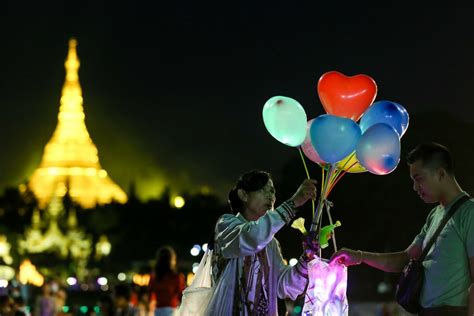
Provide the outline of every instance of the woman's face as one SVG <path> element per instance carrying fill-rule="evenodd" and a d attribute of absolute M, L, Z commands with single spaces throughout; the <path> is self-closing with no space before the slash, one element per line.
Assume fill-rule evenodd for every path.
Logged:
<path fill-rule="evenodd" d="M 275 201 L 276 199 L 275 194 L 276 192 L 271 178 L 264 187 L 259 190 L 251 192 L 245 192 L 243 201 L 244 203 L 244 215 L 247 214 L 247 218 L 251 220 L 255 220 L 262 216 L 269 210 L 273 210 Z"/>

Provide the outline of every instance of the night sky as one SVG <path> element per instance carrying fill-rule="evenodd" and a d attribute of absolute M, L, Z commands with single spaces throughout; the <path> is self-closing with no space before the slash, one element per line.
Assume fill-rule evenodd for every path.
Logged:
<path fill-rule="evenodd" d="M 348 75 L 363 73 L 374 78 L 379 88 L 376 100 L 392 100 L 404 105 L 410 114 L 428 115 L 433 111 L 446 111 L 465 123 L 474 124 L 474 22 L 472 9 L 447 7 L 442 8 L 386 7 L 368 7 L 357 1 L 347 5 L 342 2 L 320 1 L 320 6 L 287 1 L 273 1 L 266 4 L 248 1 L 211 3 L 204 1 L 181 0 L 150 3 L 115 4 L 111 7 L 98 1 L 64 4 L 58 7 L 41 3 L 38 9 L 49 13 L 25 16 L 21 4 L 7 4 L 0 21 L 0 105 L 2 110 L 0 116 L 0 189 L 18 184 L 27 179 L 39 164 L 44 146 L 50 138 L 56 125 L 69 37 L 78 39 L 78 53 L 81 63 L 79 75 L 82 84 L 87 128 L 98 148 L 101 164 L 113 179 L 127 191 L 131 182 L 135 182 L 140 198 L 157 196 L 166 184 L 175 191 L 196 190 L 207 185 L 223 198 L 238 174 L 248 169 L 261 168 L 277 174 L 286 163 L 298 155 L 297 151 L 274 140 L 265 129 L 261 114 L 264 102 L 275 94 L 296 98 L 304 107 L 309 119 L 324 113 L 315 89 L 318 78 L 326 71 L 337 70 Z M 305 177 L 303 172 L 294 177 Z"/>

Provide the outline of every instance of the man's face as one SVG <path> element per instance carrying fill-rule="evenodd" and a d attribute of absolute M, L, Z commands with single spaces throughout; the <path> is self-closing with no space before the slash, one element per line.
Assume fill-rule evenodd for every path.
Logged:
<path fill-rule="evenodd" d="M 413 188 L 424 202 L 429 204 L 431 203 L 435 203 L 439 201 L 441 182 L 441 178 L 439 173 L 437 170 L 431 169 L 424 167 L 421 160 L 417 160 L 417 161 L 409 165 L 410 171 L 410 176 L 413 181 Z"/>

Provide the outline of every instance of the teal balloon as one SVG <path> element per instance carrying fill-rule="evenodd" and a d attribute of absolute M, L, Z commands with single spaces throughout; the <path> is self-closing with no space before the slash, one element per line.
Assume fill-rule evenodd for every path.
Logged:
<path fill-rule="evenodd" d="M 377 175 L 385 175 L 391 173 L 397 166 L 400 160 L 400 155 L 401 149 L 399 136 L 395 129 L 384 123 L 379 123 L 370 127 L 364 132 L 359 141 L 356 148 L 356 157 L 360 164 L 370 172 Z"/>
<path fill-rule="evenodd" d="M 262 113 L 265 126 L 269 133 L 277 140 L 286 145 L 294 147 L 300 146 L 304 141 L 306 137 L 306 133 L 307 117 L 304 109 L 299 102 L 291 98 L 282 96 L 274 96 L 265 103 Z"/>
<path fill-rule="evenodd" d="M 409 124 L 409 117 L 408 113 L 405 108 L 401 105 L 397 103 L 389 101 L 379 101 L 372 104 L 362 117 L 359 124 L 363 133 L 369 128 L 374 125 L 379 123 L 383 123 L 387 124 L 396 130 L 400 138 L 401 138 L 407 129 Z"/>
<path fill-rule="evenodd" d="M 328 163 L 335 163 L 343 159 L 353 152 L 361 135 L 360 127 L 351 119 L 326 114 L 316 117 L 311 125 L 310 132 L 312 144 L 322 160 Z"/>

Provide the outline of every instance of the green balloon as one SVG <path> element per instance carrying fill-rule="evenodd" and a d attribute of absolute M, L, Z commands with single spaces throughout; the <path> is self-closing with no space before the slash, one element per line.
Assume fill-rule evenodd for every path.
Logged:
<path fill-rule="evenodd" d="M 307 116 L 304 109 L 299 102 L 291 98 L 282 96 L 274 96 L 265 103 L 262 114 L 264 123 L 267 130 L 275 139 L 288 146 L 297 147 L 301 145 L 305 139 L 306 135 Z"/>

